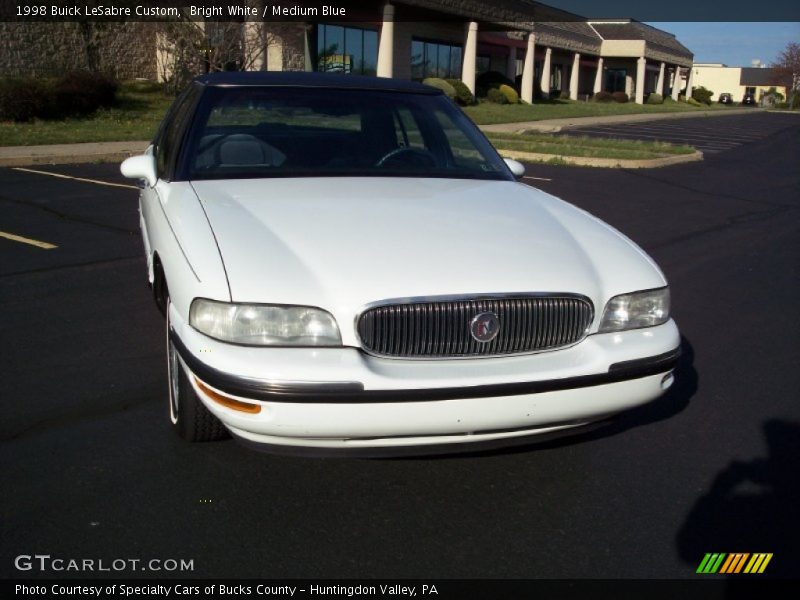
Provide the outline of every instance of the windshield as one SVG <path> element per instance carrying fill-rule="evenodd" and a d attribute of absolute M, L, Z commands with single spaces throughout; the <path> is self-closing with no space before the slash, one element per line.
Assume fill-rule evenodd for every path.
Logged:
<path fill-rule="evenodd" d="M 387 176 L 498 179 L 514 179 L 500 157 L 467 117 L 446 96 L 382 91 L 297 87 L 210 87 L 204 95 L 182 155 L 180 171 L 183 179 L 209 179 L 324 176 Z"/>

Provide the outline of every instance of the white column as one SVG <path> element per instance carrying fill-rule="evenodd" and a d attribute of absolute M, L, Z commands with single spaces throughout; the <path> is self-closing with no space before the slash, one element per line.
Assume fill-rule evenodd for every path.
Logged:
<path fill-rule="evenodd" d="M 521 83 L 521 95 L 524 102 L 533 103 L 534 93 L 535 38 L 535 34 L 529 33 L 527 41 L 527 47 L 524 61 L 522 78 Z"/>
<path fill-rule="evenodd" d="M 672 99 L 677 101 L 680 93 L 681 86 L 680 67 L 677 65 L 675 65 L 672 89 Z"/>
<path fill-rule="evenodd" d="M 156 72 L 158 82 L 166 82 L 173 78 L 176 61 L 176 56 L 174 43 L 162 32 L 156 32 Z"/>
<path fill-rule="evenodd" d="M 283 56 L 284 52 L 283 33 L 279 23 L 270 23 L 267 30 L 266 39 L 266 59 L 265 70 L 270 71 L 284 71 Z"/>
<path fill-rule="evenodd" d="M 579 53 L 575 53 L 571 72 L 570 83 L 570 100 L 578 100 L 578 94 L 580 70 L 580 59 L 581 55 Z"/>
<path fill-rule="evenodd" d="M 602 57 L 598 58 L 597 70 L 594 82 L 593 92 L 596 94 L 602 91 L 603 83 L 603 63 L 604 61 Z"/>
<path fill-rule="evenodd" d="M 693 76 L 694 70 L 693 65 L 688 68 L 687 82 L 686 95 L 687 99 L 692 97 L 693 85 Z"/>
<path fill-rule="evenodd" d="M 466 36 L 464 45 L 464 49 L 462 69 L 462 82 L 467 86 L 474 96 L 475 92 L 476 65 L 477 47 L 477 34 L 478 26 L 477 22 L 469 22 L 466 27 Z"/>
<path fill-rule="evenodd" d="M 635 87 L 635 102 L 638 104 L 643 104 L 644 102 L 645 83 L 646 65 L 646 60 L 644 57 L 640 57 L 637 62 L 637 73 Z"/>
<path fill-rule="evenodd" d="M 516 75 L 517 75 L 516 70 L 517 51 L 515 46 L 509 46 L 509 54 L 507 60 L 506 75 L 510 80 L 515 81 Z"/>
<path fill-rule="evenodd" d="M 655 92 L 658 94 L 663 96 L 664 90 L 665 70 L 666 66 L 664 62 L 660 62 L 660 69 L 658 78 Z"/>
<path fill-rule="evenodd" d="M 389 78 L 393 77 L 393 59 L 394 37 L 394 6 L 388 3 L 384 6 L 383 13 L 383 19 L 380 34 L 378 53 L 377 76 Z"/>
<path fill-rule="evenodd" d="M 304 63 L 305 67 L 304 70 L 311 73 L 314 69 L 312 54 L 311 43 L 311 38 L 312 26 L 306 25 L 303 37 L 304 39 Z"/>
<path fill-rule="evenodd" d="M 550 92 L 550 82 L 551 60 L 552 51 L 551 48 L 546 48 L 545 57 L 541 75 L 541 81 L 540 85 L 542 92 L 543 98 L 549 98 Z"/>

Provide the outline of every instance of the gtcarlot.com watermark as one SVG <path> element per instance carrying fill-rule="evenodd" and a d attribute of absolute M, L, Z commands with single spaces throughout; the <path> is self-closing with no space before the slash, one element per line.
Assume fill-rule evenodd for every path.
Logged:
<path fill-rule="evenodd" d="M 20 571 L 35 572 L 51 572 L 55 573 L 66 572 L 139 572 L 143 571 L 164 572 L 190 572 L 194 570 L 194 559 L 156 558 L 149 559 L 131 558 L 100 559 L 92 558 L 74 558 L 54 557 L 48 554 L 17 555 L 14 561 L 15 568 Z"/>

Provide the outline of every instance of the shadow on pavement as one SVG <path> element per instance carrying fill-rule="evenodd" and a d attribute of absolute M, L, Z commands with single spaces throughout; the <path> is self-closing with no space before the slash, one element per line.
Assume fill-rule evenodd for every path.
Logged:
<path fill-rule="evenodd" d="M 767 458 L 756 458 L 748 462 L 734 461 L 716 476 L 708 493 L 697 500 L 677 535 L 677 546 L 680 558 L 693 566 L 698 566 L 707 552 L 741 553 L 774 553 L 763 575 L 732 574 L 728 577 L 732 580 L 757 577 L 798 577 L 800 556 L 798 536 L 800 532 L 800 479 L 797 474 L 800 461 L 800 423 L 771 419 L 764 423 L 763 428 L 769 450 Z"/>

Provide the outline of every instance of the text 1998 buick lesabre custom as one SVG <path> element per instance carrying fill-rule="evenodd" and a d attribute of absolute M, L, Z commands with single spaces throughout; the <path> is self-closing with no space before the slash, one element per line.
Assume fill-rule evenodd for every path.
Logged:
<path fill-rule="evenodd" d="M 122 173 L 145 181 L 139 202 L 149 276 L 157 303 L 166 314 L 170 420 L 187 441 L 212 440 L 229 432 L 241 440 L 273 450 L 378 454 L 462 449 L 518 442 L 584 425 L 659 397 L 670 385 L 681 338 L 670 315 L 668 282 L 653 261 L 630 240 L 594 217 L 554 197 L 516 181 L 524 167 L 502 159 L 465 115 L 438 90 L 419 84 L 382 79 L 302 73 L 233 73 L 201 76 L 176 100 L 147 154 L 123 162 Z"/>

